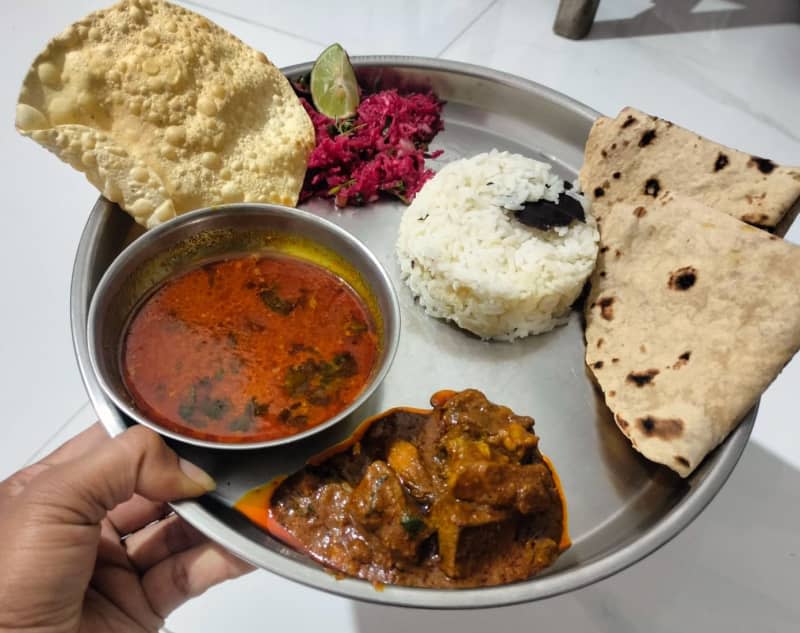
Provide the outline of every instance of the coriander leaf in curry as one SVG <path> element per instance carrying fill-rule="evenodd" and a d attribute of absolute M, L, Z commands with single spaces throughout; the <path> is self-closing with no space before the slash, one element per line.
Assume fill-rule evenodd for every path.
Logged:
<path fill-rule="evenodd" d="M 311 404 L 325 404 L 336 397 L 343 380 L 355 376 L 358 372 L 357 362 L 350 352 L 342 352 L 334 355 L 330 361 L 319 360 L 311 358 L 288 368 L 284 382 L 284 390 L 292 398 L 306 398 Z"/>
<path fill-rule="evenodd" d="M 278 293 L 276 287 L 269 287 L 259 292 L 259 296 L 264 305 L 274 312 L 287 317 L 297 306 L 297 302 L 293 302 L 282 298 Z"/>

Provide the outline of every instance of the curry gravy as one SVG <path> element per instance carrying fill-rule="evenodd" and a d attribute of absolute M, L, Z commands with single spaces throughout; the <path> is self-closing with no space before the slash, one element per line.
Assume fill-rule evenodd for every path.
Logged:
<path fill-rule="evenodd" d="M 370 311 L 352 287 L 322 266 L 280 253 L 261 253 L 208 262 L 167 281 L 143 301 L 130 322 L 121 354 L 125 384 L 138 409 L 165 427 L 196 438 L 226 442 L 269 440 L 293 435 L 320 424 L 348 406 L 356 398 L 370 378 L 378 355 L 378 335 Z"/>
<path fill-rule="evenodd" d="M 480 391 L 468 390 L 459 393 L 447 392 L 434 397 L 432 411 L 397 408 L 366 422 L 349 441 L 314 459 L 300 472 L 250 492 L 236 504 L 237 508 L 276 537 L 339 572 L 377 583 L 427 587 L 467 587 L 497 585 L 526 579 L 551 565 L 569 544 L 565 502 L 555 470 L 538 449 L 538 437 L 532 432 L 533 420 L 489 402 Z"/>

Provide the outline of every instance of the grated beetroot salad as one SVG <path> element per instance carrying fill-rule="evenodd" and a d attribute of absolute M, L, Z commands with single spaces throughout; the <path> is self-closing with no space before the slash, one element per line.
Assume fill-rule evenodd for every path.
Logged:
<path fill-rule="evenodd" d="M 362 205 L 378 200 L 382 192 L 396 196 L 408 204 L 434 172 L 425 168 L 425 159 L 438 157 L 443 150 L 427 153 L 428 144 L 444 126 L 441 117 L 443 104 L 433 93 L 414 93 L 402 95 L 395 90 L 384 90 L 368 96 L 362 100 L 354 117 L 334 120 L 316 111 L 309 101 L 301 96 L 300 100 L 308 113 L 316 130 L 316 146 L 311 155 L 300 200 L 305 201 L 312 197 L 333 198 L 335 206 Z"/>

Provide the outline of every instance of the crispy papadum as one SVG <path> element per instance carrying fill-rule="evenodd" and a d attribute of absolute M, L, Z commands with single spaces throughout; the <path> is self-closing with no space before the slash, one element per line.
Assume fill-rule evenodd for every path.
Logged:
<path fill-rule="evenodd" d="M 613 205 L 601 224 L 601 248 L 586 306 L 586 361 L 601 388 L 618 426 L 643 456 L 667 466 L 685 477 L 727 436 L 800 347 L 800 248 L 695 201 L 666 192 L 646 205 Z"/>
<path fill-rule="evenodd" d="M 34 62 L 23 83 L 16 112 L 16 128 L 86 175 L 105 197 L 118 204 L 144 226 L 151 227 L 183 212 L 200 207 L 240 201 L 296 205 L 314 140 L 314 128 L 287 79 L 268 59 L 204 17 L 160 0 L 128 0 L 85 17 L 52 40 Z"/>
<path fill-rule="evenodd" d="M 800 197 L 800 168 L 781 167 L 767 159 L 749 155 L 714 142 L 670 122 L 628 107 L 623 109 L 615 119 L 600 117 L 593 126 L 585 148 L 585 161 L 580 173 L 581 187 L 592 202 L 595 215 L 600 219 L 618 202 L 639 205 L 649 205 L 663 192 L 670 191 L 687 197 L 749 223 L 763 227 L 775 227 Z"/>

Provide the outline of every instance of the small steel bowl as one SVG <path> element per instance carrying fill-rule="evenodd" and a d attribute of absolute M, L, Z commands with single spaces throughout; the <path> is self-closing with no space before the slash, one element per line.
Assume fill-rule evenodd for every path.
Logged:
<path fill-rule="evenodd" d="M 239 449 L 264 448 L 298 440 L 319 432 L 344 419 L 366 401 L 384 379 L 394 358 L 400 335 L 400 311 L 397 296 L 387 273 L 377 259 L 362 243 L 338 226 L 309 212 L 273 205 L 243 203 L 198 210 L 185 214 L 147 232 L 127 247 L 106 270 L 91 301 L 88 319 L 88 348 L 92 367 L 101 387 L 119 409 L 133 420 L 179 441 L 210 448 Z M 359 395 L 348 407 L 322 423 L 297 434 L 277 439 L 248 442 L 219 442 L 196 438 L 165 428 L 147 417 L 137 409 L 122 379 L 121 350 L 124 336 L 133 313 L 143 299 L 164 281 L 202 262 L 231 255 L 265 251 L 276 236 L 299 236 L 336 254 L 352 266 L 372 293 L 379 317 L 379 355 L 369 380 Z"/>

